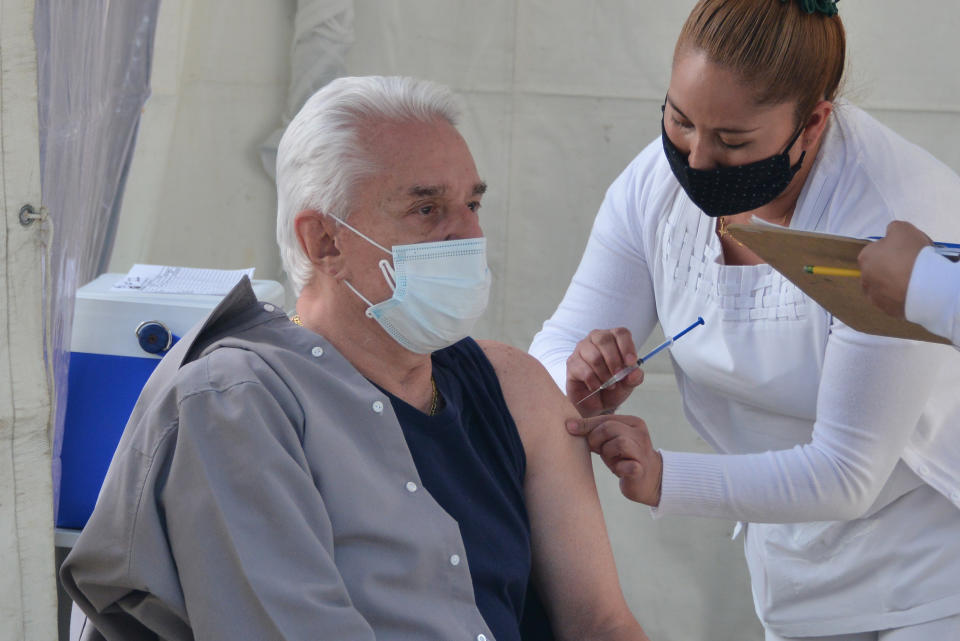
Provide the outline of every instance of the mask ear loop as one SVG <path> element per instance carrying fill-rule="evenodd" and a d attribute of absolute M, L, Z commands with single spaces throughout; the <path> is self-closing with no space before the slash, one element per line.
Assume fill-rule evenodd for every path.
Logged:
<path fill-rule="evenodd" d="M 395 292 L 396 288 L 395 283 L 395 273 L 393 268 L 387 259 L 381 259 L 378 264 L 381 271 L 389 287 Z M 373 318 L 374 314 L 371 310 L 375 305 L 364 296 L 348 281 L 344 279 L 344 282 L 354 294 L 366 303 L 368 307 L 364 314 L 369 318 Z"/>
<path fill-rule="evenodd" d="M 385 259 L 381 259 L 378 264 L 381 271 L 389 287 L 395 292 L 396 288 L 395 272 L 389 261 Z M 344 226 L 371 244 L 392 256 L 393 252 L 364 234 L 352 226 L 342 219 L 337 219 L 339 224 Z M 368 308 L 364 314 L 369 318 L 373 318 L 374 316 L 371 310 L 374 305 L 364 296 L 348 281 L 344 280 L 344 282 L 351 290 L 356 295 L 367 304 Z"/>
<path fill-rule="evenodd" d="M 787 145 L 782 154 L 789 159 L 789 153 L 792 148 L 801 135 L 806 129 L 806 125 L 802 125 L 797 131 Z M 806 154 L 806 150 L 803 150 L 797 163 L 790 168 L 795 174 L 801 167 Z"/>
<path fill-rule="evenodd" d="M 348 281 L 344 279 L 343 283 L 344 282 L 350 290 L 364 302 L 368 307 L 365 311 L 365 315 L 369 318 L 373 318 L 373 313 L 369 310 L 375 305 L 372 303 L 364 296 Z"/>
<path fill-rule="evenodd" d="M 378 243 L 349 224 L 345 220 L 337 219 L 339 224 L 344 226 L 371 244 L 388 254 L 394 254 L 391 250 Z"/>
<path fill-rule="evenodd" d="M 396 283 L 395 272 L 393 267 L 387 259 L 381 259 L 378 264 L 381 271 L 388 285 L 394 293 L 396 290 Z"/>

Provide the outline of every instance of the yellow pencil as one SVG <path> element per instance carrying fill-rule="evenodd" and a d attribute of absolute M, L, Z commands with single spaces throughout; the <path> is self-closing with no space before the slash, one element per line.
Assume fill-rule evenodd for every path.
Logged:
<path fill-rule="evenodd" d="M 820 266 L 806 265 L 804 267 L 804 271 L 811 274 L 818 275 L 846 277 L 861 277 L 861 270 L 843 268 L 839 268 Z"/>

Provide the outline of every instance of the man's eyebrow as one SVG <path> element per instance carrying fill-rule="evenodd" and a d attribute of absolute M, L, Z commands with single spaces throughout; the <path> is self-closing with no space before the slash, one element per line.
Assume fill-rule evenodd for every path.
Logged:
<path fill-rule="evenodd" d="M 408 195 L 419 198 L 423 198 L 434 197 L 442 195 L 446 192 L 446 187 L 442 185 L 415 185 L 408 190 Z M 473 188 L 473 195 L 481 195 L 485 193 L 487 189 L 487 184 L 481 181 L 475 184 Z"/>
<path fill-rule="evenodd" d="M 434 197 L 445 192 L 445 187 L 441 186 L 415 185 L 408 190 L 408 195 L 420 198 L 429 197 Z"/>

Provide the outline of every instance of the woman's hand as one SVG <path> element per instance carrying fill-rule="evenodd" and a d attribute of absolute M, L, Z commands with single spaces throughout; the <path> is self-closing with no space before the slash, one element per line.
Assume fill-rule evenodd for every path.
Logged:
<path fill-rule="evenodd" d="M 660 500 L 663 462 L 660 453 L 653 448 L 647 427 L 643 420 L 633 416 L 598 416 L 579 420 L 571 419 L 565 423 L 570 434 L 585 437 L 591 450 L 599 455 L 607 466 L 620 480 L 620 488 L 623 495 L 631 500 L 651 506 L 657 506 Z"/>
<path fill-rule="evenodd" d="M 567 362 L 567 377 L 566 390 L 567 396 L 576 406 L 581 415 L 587 417 L 610 412 L 618 408 L 643 380 L 643 371 L 638 369 L 616 384 L 589 398 L 583 404 L 577 404 L 620 370 L 637 362 L 636 349 L 629 330 L 621 327 L 616 329 L 595 330 L 579 342 Z"/>

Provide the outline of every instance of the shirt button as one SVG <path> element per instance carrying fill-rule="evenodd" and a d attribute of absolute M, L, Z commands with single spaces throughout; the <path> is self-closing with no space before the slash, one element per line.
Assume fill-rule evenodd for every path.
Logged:
<path fill-rule="evenodd" d="M 322 347 L 320 346 L 316 346 L 312 348 L 311 353 L 314 357 L 319 357 L 323 355 L 324 351 Z"/>
<path fill-rule="evenodd" d="M 487 641 L 487 637 L 483 634 L 479 634 L 477 637 L 477 641 Z"/>
<path fill-rule="evenodd" d="M 408 492 L 412 493 L 416 491 L 417 487 L 416 483 L 412 482 L 413 481 L 408 481 L 405 486 Z"/>
<path fill-rule="evenodd" d="M 960 491 L 955 491 L 951 493 L 950 498 L 953 502 L 958 503 L 960 503 Z"/>
<path fill-rule="evenodd" d="M 384 406 L 382 402 L 378 400 L 372 403 L 372 408 L 374 412 L 378 413 L 382 413 L 384 408 Z"/>
<path fill-rule="evenodd" d="M 917 473 L 921 476 L 927 476 L 929 473 L 929 468 L 925 465 L 920 464 L 917 469 Z"/>
<path fill-rule="evenodd" d="M 450 556 L 449 561 L 452 566 L 458 566 L 460 562 L 460 558 L 458 554 L 454 554 Z"/>
<path fill-rule="evenodd" d="M 274 305 L 268 303 L 263 305 L 263 309 L 268 312 L 272 312 L 276 309 Z"/>

